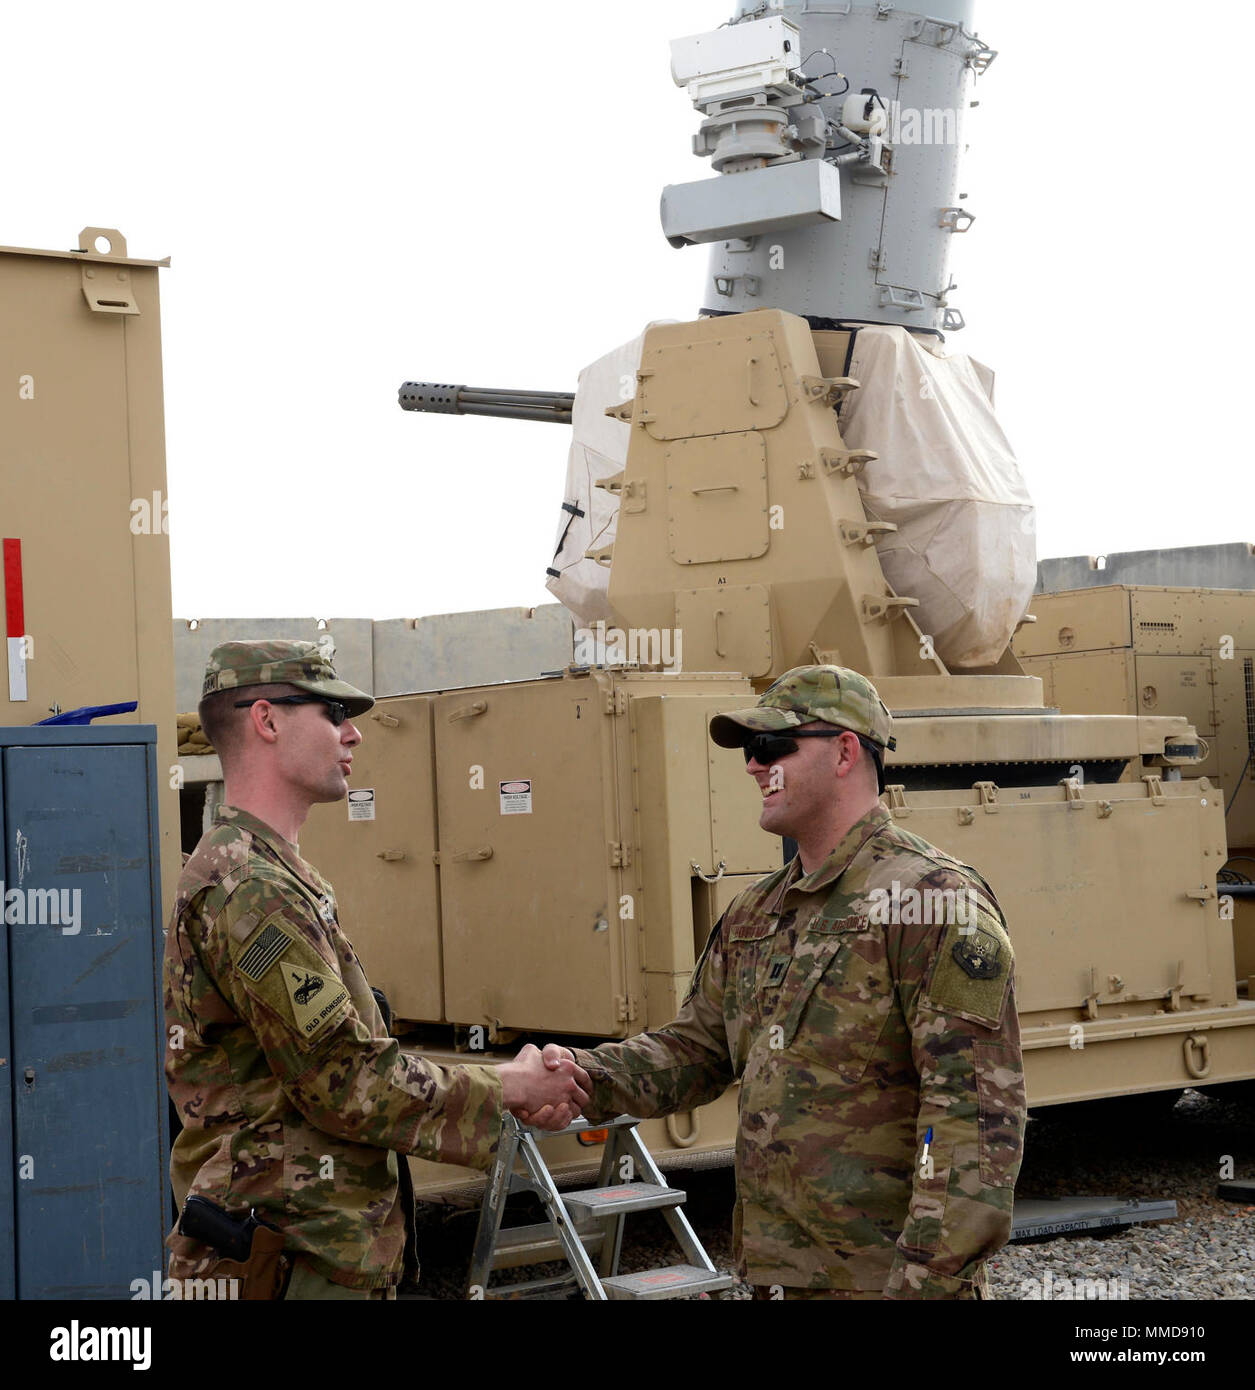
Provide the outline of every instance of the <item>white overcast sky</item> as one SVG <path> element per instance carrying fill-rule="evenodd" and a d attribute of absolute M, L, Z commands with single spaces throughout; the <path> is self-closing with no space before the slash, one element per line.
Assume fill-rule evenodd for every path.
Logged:
<path fill-rule="evenodd" d="M 669 39 L 717 27 L 732 11 L 730 0 L 442 4 L 73 4 L 5 6 L 0 243 L 66 249 L 85 223 L 121 228 L 133 256 L 173 258 L 161 274 L 174 611 L 178 616 L 397 616 L 544 603 L 570 432 L 554 426 L 405 415 L 395 402 L 403 378 L 571 390 L 581 367 L 659 317 L 695 317 L 705 273 L 704 249 L 672 250 L 657 226 L 661 186 L 711 173 L 689 150 L 699 118 L 669 77 Z M 1000 55 L 978 84 L 963 182 L 977 220 L 954 267 L 968 329 L 949 340 L 997 369 L 999 410 L 1039 509 L 1040 556 L 1254 540 L 1251 433 L 1249 113 L 1245 81 L 1226 77 L 1250 7 L 1222 0 L 1189 19 L 1179 5 L 1101 0 L 1064 8 L 984 0 L 976 28 Z"/>

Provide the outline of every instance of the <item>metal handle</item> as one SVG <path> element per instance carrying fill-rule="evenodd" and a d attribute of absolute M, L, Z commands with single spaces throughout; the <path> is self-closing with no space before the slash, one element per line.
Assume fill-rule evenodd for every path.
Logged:
<path fill-rule="evenodd" d="M 724 616 L 725 610 L 717 609 L 714 613 L 714 646 L 715 654 L 721 658 L 725 658 L 727 654 L 721 646 L 719 623 L 720 618 Z"/>
<path fill-rule="evenodd" d="M 754 372 L 754 368 L 757 364 L 758 359 L 752 356 L 748 359 L 747 366 L 747 395 L 749 403 L 753 406 L 759 406 L 759 401 L 755 398 L 754 391 L 754 384 L 753 380 Z"/>
<path fill-rule="evenodd" d="M 730 491 L 739 491 L 739 485 L 713 485 L 704 487 L 690 489 L 692 495 L 700 495 L 711 492 Z"/>
<path fill-rule="evenodd" d="M 1206 1076 L 1210 1070 L 1209 1051 L 1209 1038 L 1204 1034 L 1191 1034 L 1184 1039 L 1183 1044 L 1185 1067 L 1190 1076 L 1195 1079 L 1200 1079 Z M 1198 1055 L 1198 1061 L 1194 1056 L 1195 1051 Z"/>
<path fill-rule="evenodd" d="M 701 1122 L 699 1113 L 691 1111 L 685 1112 L 688 1116 L 690 1127 L 688 1135 L 681 1135 L 675 1123 L 676 1119 L 676 1113 L 666 1115 L 666 1131 L 673 1145 L 680 1149 L 686 1149 L 695 1144 L 701 1133 Z"/>
<path fill-rule="evenodd" d="M 690 867 L 694 875 L 707 883 L 716 883 L 723 877 L 726 870 L 726 862 L 721 859 L 717 866 L 716 872 L 712 875 L 705 874 L 697 860 L 690 861 Z"/>
<path fill-rule="evenodd" d="M 483 861 L 493 858 L 493 850 L 491 846 L 485 846 L 476 849 L 455 854 L 452 862 L 459 863 Z"/>
<path fill-rule="evenodd" d="M 391 849 L 377 852 L 376 857 L 386 862 L 397 862 L 406 859 L 406 851 Z"/>

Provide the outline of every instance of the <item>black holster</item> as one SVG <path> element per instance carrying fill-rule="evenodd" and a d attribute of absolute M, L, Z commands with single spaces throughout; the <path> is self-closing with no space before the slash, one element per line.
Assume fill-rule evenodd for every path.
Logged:
<path fill-rule="evenodd" d="M 206 1198 L 194 1195 L 187 1198 L 178 1226 L 179 1234 L 210 1247 L 221 1257 L 213 1270 L 213 1278 L 239 1280 L 241 1301 L 275 1300 L 282 1297 L 291 1265 L 290 1258 L 283 1254 L 284 1236 L 279 1229 L 261 1220 L 252 1208 L 246 1215 L 232 1215 Z"/>

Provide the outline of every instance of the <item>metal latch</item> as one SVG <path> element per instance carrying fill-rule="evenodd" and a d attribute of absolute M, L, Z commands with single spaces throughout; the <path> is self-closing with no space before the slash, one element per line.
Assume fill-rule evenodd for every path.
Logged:
<path fill-rule="evenodd" d="M 898 529 L 897 523 L 879 522 L 859 522 L 842 520 L 839 524 L 841 539 L 847 545 L 861 544 L 868 547 L 873 546 L 879 536 L 896 533 Z"/>
<path fill-rule="evenodd" d="M 904 784 L 890 784 L 885 787 L 884 795 L 888 802 L 889 813 L 896 818 L 909 815 L 912 809 L 905 802 L 905 789 Z"/>
<path fill-rule="evenodd" d="M 975 215 L 965 209 L 957 207 L 948 207 L 940 209 L 939 227 L 958 234 L 968 232 L 975 219 Z"/>
<path fill-rule="evenodd" d="M 868 623 L 879 620 L 890 621 L 899 616 L 905 610 L 919 606 L 919 600 L 911 597 L 864 595 L 861 605 L 862 621 Z"/>
<path fill-rule="evenodd" d="M 491 846 L 483 846 L 475 849 L 454 854 L 452 858 L 453 862 L 458 863 L 477 862 L 489 860 L 493 857 L 493 850 Z"/>
<path fill-rule="evenodd" d="M 1064 798 L 1070 809 L 1079 810 L 1083 809 L 1082 785 L 1078 778 L 1061 779 L 1060 784 L 1064 791 Z"/>
<path fill-rule="evenodd" d="M 400 723 L 399 719 L 386 713 L 378 712 L 373 712 L 370 717 L 374 721 L 387 728 L 395 728 L 399 727 Z"/>
<path fill-rule="evenodd" d="M 1159 774 L 1144 774 L 1141 779 L 1147 786 L 1148 795 L 1153 805 L 1160 806 L 1164 805 L 1166 801 L 1163 791 L 1161 778 Z"/>
<path fill-rule="evenodd" d="M 623 687 L 619 687 L 605 691 L 603 708 L 606 715 L 613 716 L 619 716 L 627 713 L 627 692 Z"/>
<path fill-rule="evenodd" d="M 848 450 L 838 450 L 822 448 L 820 452 L 820 462 L 826 474 L 835 474 L 845 477 L 853 477 L 869 463 L 877 460 L 879 456 L 876 452 L 864 449 Z"/>
<path fill-rule="evenodd" d="M 646 500 L 647 486 L 646 481 L 639 479 L 629 482 L 625 482 L 625 471 L 621 470 L 615 474 L 593 482 L 595 487 L 606 491 L 626 504 L 624 509 L 629 512 L 638 512 L 644 510 Z"/>
<path fill-rule="evenodd" d="M 407 857 L 405 851 L 392 849 L 388 849 L 377 852 L 376 857 L 386 862 L 398 862 L 403 860 Z"/>
<path fill-rule="evenodd" d="M 610 842 L 609 847 L 609 862 L 611 867 L 622 868 L 630 866 L 631 862 L 631 846 L 626 842 Z"/>
<path fill-rule="evenodd" d="M 478 700 L 469 705 L 456 708 L 448 715 L 448 722 L 453 722 L 478 716 L 486 712 L 487 706 L 486 700 Z"/>
<path fill-rule="evenodd" d="M 974 789 L 977 793 L 982 807 L 986 813 L 996 813 L 998 809 L 998 789 L 997 784 L 991 781 L 979 781 L 974 784 Z"/>
<path fill-rule="evenodd" d="M 608 417 L 628 424 L 632 423 L 633 414 L 635 406 L 634 398 L 623 403 L 605 408 L 604 414 Z M 637 423 L 642 426 L 655 420 L 657 416 L 643 409 L 637 418 Z"/>
<path fill-rule="evenodd" d="M 849 392 L 860 388 L 860 384 L 856 379 L 848 377 L 827 377 L 804 375 L 799 378 L 799 385 L 804 395 L 813 402 L 829 405 L 835 405 Z"/>

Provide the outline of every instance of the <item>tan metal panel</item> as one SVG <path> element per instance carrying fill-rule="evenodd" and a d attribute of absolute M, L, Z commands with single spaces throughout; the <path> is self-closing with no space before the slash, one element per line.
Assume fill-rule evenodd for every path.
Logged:
<path fill-rule="evenodd" d="M 1230 847 L 1233 853 L 1244 851 L 1255 856 L 1255 739 L 1255 619 L 1237 630 L 1237 644 L 1231 658 L 1217 659 L 1214 664 L 1217 731 L 1215 743 L 1219 765 L 1218 779 L 1229 808 L 1226 820 Z M 1255 879 L 1255 864 L 1237 865 Z"/>
<path fill-rule="evenodd" d="M 728 668 L 740 671 L 752 678 L 765 676 L 773 666 L 772 617 L 769 591 L 765 585 L 747 585 L 676 591 L 675 600 L 675 626 L 682 635 L 685 664 L 696 670 Z"/>
<path fill-rule="evenodd" d="M 127 259 L 124 240 L 113 232 L 111 254 L 0 250 L 0 376 L 12 386 L 0 394 L 0 534 L 21 541 L 26 634 L 33 644 L 27 667 L 27 700 L 13 701 L 0 666 L 0 724 L 26 725 L 79 706 L 138 700 L 138 710 L 119 719 L 156 725 L 163 906 L 169 914 L 180 867 L 178 797 L 170 778 L 177 759 L 175 724 L 168 530 L 162 531 L 166 501 L 158 262 Z M 84 289 L 108 284 L 92 309 Z"/>
<path fill-rule="evenodd" d="M 1047 703 L 1066 715 L 1132 715 L 1138 713 L 1134 684 L 1134 665 L 1132 653 L 1125 647 L 1113 650 L 1022 658 L 1027 675 L 1042 675 L 1047 684 Z"/>
<path fill-rule="evenodd" d="M 608 595 L 617 625 L 623 628 L 662 629 L 676 625 L 677 592 L 722 589 L 746 597 L 762 587 L 771 588 L 773 633 L 769 668 L 753 678 L 764 682 L 791 667 L 822 659 L 849 665 L 876 678 L 899 671 L 913 675 L 930 668 L 919 660 L 919 639 L 888 590 L 873 544 L 866 544 L 865 517 L 855 475 L 864 460 L 845 451 L 831 402 L 844 387 L 821 382 L 814 338 L 806 320 L 771 309 L 731 317 L 652 327 L 646 334 L 640 391 L 621 411 L 633 421 L 624 478 L 640 505 L 620 509 Z M 752 558 L 680 563 L 672 551 L 668 513 L 667 442 L 657 438 L 661 415 L 668 439 L 758 430 L 765 436 L 771 525 L 780 524 L 780 541 Z M 708 623 L 698 621 L 699 641 L 710 646 L 710 670 L 742 673 L 741 657 L 718 657 Z M 701 553 L 724 554 L 717 535 Z"/>
<path fill-rule="evenodd" d="M 988 878 L 1005 913 L 1016 952 L 1019 1012 L 1031 1021 L 1069 1022 L 1085 1018 L 1085 999 L 1093 997 L 1100 1017 L 1122 1010 L 1145 1012 L 1170 1008 L 1174 988 L 1182 1019 L 1196 1000 L 1216 1004 L 1235 1001 L 1230 930 L 1220 918 L 1214 881 L 1225 852 L 1223 813 L 1215 789 L 1206 780 L 1158 784 L 1159 805 L 1143 783 L 1085 784 L 1074 805 L 1062 787 L 1000 790 L 992 812 L 973 794 L 931 792 L 906 794 L 906 813 L 894 812 L 902 825 L 981 871 Z"/>
<path fill-rule="evenodd" d="M 636 835 L 640 861 L 634 859 L 633 872 L 639 891 L 635 916 L 641 942 L 647 1026 L 659 1026 L 673 1018 L 708 930 L 701 906 L 708 883 L 743 868 L 751 870 L 751 880 L 779 864 L 779 840 L 757 829 L 760 797 L 738 753 L 718 749 L 723 765 L 710 763 L 709 721 L 714 714 L 753 703 L 753 693 L 745 681 L 669 678 L 661 687 L 648 677 L 628 677 Z"/>
<path fill-rule="evenodd" d="M 1025 1028 L 1022 1033 L 1027 1094 L 1031 1106 L 1249 1079 L 1255 1050 L 1255 1003 L 1241 1002 L 1232 1008 L 1197 1010 L 1187 1015 L 1115 1025 L 1109 1037 L 1105 1025 L 1085 1024 L 1081 1047 L 1069 1045 L 1068 1028 L 1044 1029 Z"/>
<path fill-rule="evenodd" d="M 624 924 L 619 920 L 617 878 L 612 878 L 612 846 L 624 842 L 618 825 L 613 760 L 614 715 L 606 709 L 610 680 L 600 677 L 464 690 L 436 697 L 434 716 L 437 774 L 446 1013 L 453 1022 L 609 1036 L 626 1031 L 615 1000 L 627 996 L 622 981 Z M 530 783 L 530 810 L 523 810 L 522 794 L 502 790 L 502 783 Z"/>
<path fill-rule="evenodd" d="M 769 544 L 766 454 L 763 436 L 754 431 L 676 440 L 666 452 L 667 497 L 671 557 L 679 564 L 692 564 L 752 559 L 765 553 Z"/>
<path fill-rule="evenodd" d="M 300 851 L 334 884 L 342 923 L 372 984 L 384 990 L 398 1019 L 437 1022 L 444 1017 L 438 884 L 435 779 L 431 698 L 418 696 L 383 700 L 358 721 L 364 741 L 355 749 L 349 801 L 314 807 L 301 834 Z M 354 792 L 374 791 L 374 819 L 353 819 Z"/>
<path fill-rule="evenodd" d="M 643 420 L 653 439 L 664 440 L 769 428 L 781 422 L 788 409 L 788 396 L 772 335 L 768 332 L 745 332 L 741 315 L 737 324 L 715 339 L 704 333 L 675 335 L 683 340 L 657 343 L 647 338 L 640 371 Z"/>
<path fill-rule="evenodd" d="M 1131 645 L 1129 590 L 1121 585 L 1034 596 L 1029 611 L 1038 621 L 1020 628 L 1013 638 L 1012 649 L 1019 658 L 1077 651 L 1092 651 Z"/>
<path fill-rule="evenodd" d="M 1137 653 L 1135 660 L 1135 683 L 1140 713 L 1148 714 L 1185 715 L 1194 726 L 1197 733 L 1210 739 L 1215 735 L 1215 714 L 1210 657 L 1201 657 Z M 1204 770 L 1209 775 L 1215 770 L 1209 767 Z"/>

